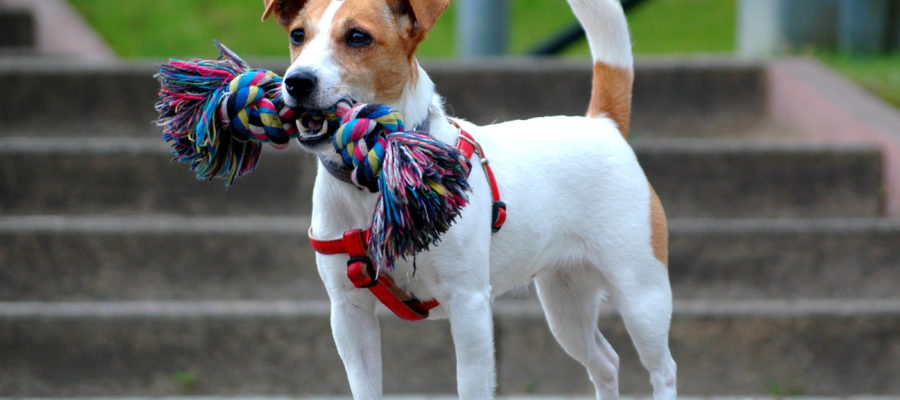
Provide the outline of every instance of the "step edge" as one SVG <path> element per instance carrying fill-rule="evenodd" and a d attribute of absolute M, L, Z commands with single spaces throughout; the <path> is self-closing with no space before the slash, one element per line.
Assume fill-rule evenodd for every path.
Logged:
<path fill-rule="evenodd" d="M 183 232 L 238 233 L 271 232 L 307 233 L 310 222 L 310 214 L 300 214 L 253 216 L 152 214 L 122 215 L 84 214 L 48 214 L 6 215 L 0 216 L 0 233 L 41 232 L 128 233 L 163 233 L 175 231 Z M 891 234 L 900 233 L 900 218 L 866 217 L 845 218 L 673 218 L 668 221 L 669 233 L 681 235 L 719 233 L 725 234 L 750 233 L 758 234 L 775 233 L 829 233 L 842 234 L 870 232 Z"/>
<path fill-rule="evenodd" d="M 874 157 L 880 155 L 880 147 L 876 144 L 853 141 L 840 141 L 778 140 L 747 138 L 725 138 L 703 138 L 653 139 L 632 141 L 632 147 L 639 153 L 667 153 L 690 154 L 727 153 L 756 154 L 765 153 L 790 153 L 813 154 L 823 153 L 838 154 L 860 154 Z M 103 136 L 87 137 L 72 137 L 66 136 L 52 137 L 8 136 L 0 137 L 0 154 L 31 153 L 109 153 L 119 152 L 140 153 L 158 153 L 170 147 L 160 138 Z M 291 146 L 287 151 L 302 151 L 296 146 Z"/>
<path fill-rule="evenodd" d="M 240 233 L 244 234 L 267 233 L 306 234 L 310 225 L 310 217 L 306 215 L 250 216 L 235 217 L 231 216 L 208 216 L 158 215 L 124 216 L 74 215 L 44 215 L 4 216 L 0 217 L 0 233 L 50 232 L 55 233 L 166 233 L 176 232 L 185 233 Z"/>
<path fill-rule="evenodd" d="M 326 300 L 240 300 L 214 301 L 132 301 L 110 302 L 39 302 L 35 301 L 9 302 L 0 302 L 0 319 L 45 318 L 50 319 L 140 317 L 220 317 L 224 318 L 243 317 L 328 317 L 331 304 Z M 815 317 L 900 317 L 900 299 L 832 300 L 828 299 L 775 300 L 762 299 L 758 300 L 690 300 L 674 301 L 674 317 L 691 318 L 718 317 L 759 317 L 782 318 Z M 539 304 L 533 300 L 497 300 L 492 307 L 496 317 L 521 319 L 544 318 Z M 389 315 L 390 311 L 379 309 L 379 315 Z M 616 314 L 613 309 L 608 311 L 607 316 Z"/>
<path fill-rule="evenodd" d="M 327 395 L 295 396 L 248 395 L 232 396 L 101 396 L 79 397 L 0 397 L 0 400 L 352 400 L 351 396 Z M 853 395 L 849 396 L 791 396 L 790 400 L 900 400 L 900 396 L 880 395 Z M 595 396 L 575 395 L 502 395 L 495 398 L 499 400 L 594 400 Z M 785 398 L 765 395 L 754 396 L 742 395 L 713 395 L 709 396 L 678 396 L 683 400 L 780 400 Z M 425 394 L 384 395 L 384 400 L 455 400 L 459 397 L 443 394 Z M 649 396 L 622 396 L 622 400 L 640 400 L 649 399 Z"/>

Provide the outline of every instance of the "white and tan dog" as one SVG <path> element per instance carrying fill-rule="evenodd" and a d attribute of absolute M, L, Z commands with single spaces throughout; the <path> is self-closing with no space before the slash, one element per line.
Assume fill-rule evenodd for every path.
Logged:
<path fill-rule="evenodd" d="M 667 271 L 667 233 L 664 212 L 625 138 L 629 122 L 633 73 L 630 41 L 625 17 L 618 0 L 568 0 L 586 31 L 594 62 L 592 95 L 587 117 L 546 117 L 480 127 L 460 122 L 484 146 L 509 209 L 509 220 L 499 233 L 491 234 L 492 195 L 482 168 L 473 168 L 468 180 L 473 192 L 458 221 L 442 237 L 439 245 L 417 256 L 417 273 L 410 273 L 411 265 L 400 260 L 393 275 L 398 284 L 421 299 L 435 298 L 442 304 L 430 315 L 449 318 L 456 352 L 459 397 L 469 399 L 491 399 L 496 388 L 491 298 L 534 280 L 552 333 L 568 354 L 585 366 L 600 399 L 618 398 L 618 356 L 596 327 L 601 305 L 607 298 L 616 306 L 650 376 L 655 400 L 676 398 L 676 366 L 667 344 L 673 302 Z M 290 35 L 292 64 L 285 74 L 284 96 L 288 104 L 324 109 L 343 99 L 391 105 L 405 117 L 407 127 L 427 126 L 432 136 L 453 146 L 459 131 L 448 120 L 433 84 L 414 56 L 416 48 L 447 6 L 448 0 L 265 0 L 265 18 L 273 14 Z M 368 291 L 355 288 L 346 276 L 347 255 L 317 255 L 317 265 L 330 297 L 333 335 L 355 399 L 376 399 L 382 396 L 381 350 L 375 297 Z M 311 230 L 317 238 L 339 238 L 345 230 L 368 226 L 377 197 L 331 176 L 321 164 L 314 188 Z M 305 150 L 339 161 L 326 139 L 304 143 Z"/>

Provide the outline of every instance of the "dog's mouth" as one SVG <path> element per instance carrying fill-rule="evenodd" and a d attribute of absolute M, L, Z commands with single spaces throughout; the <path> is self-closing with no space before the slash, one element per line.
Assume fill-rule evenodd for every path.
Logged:
<path fill-rule="evenodd" d="M 299 143 L 308 148 L 312 148 L 317 147 L 329 141 L 337 129 L 339 124 L 335 121 L 317 120 L 307 116 L 303 116 L 298 122 L 301 129 L 301 133 L 298 137 Z"/>
<path fill-rule="evenodd" d="M 336 132 L 340 125 L 339 120 L 325 118 L 325 115 L 334 115 L 338 103 L 345 103 L 354 104 L 349 100 L 341 100 L 333 106 L 323 110 L 315 111 L 311 112 L 307 110 L 298 121 L 298 127 L 301 133 L 298 137 L 298 142 L 304 147 L 312 150 L 317 148 L 328 142 Z"/>

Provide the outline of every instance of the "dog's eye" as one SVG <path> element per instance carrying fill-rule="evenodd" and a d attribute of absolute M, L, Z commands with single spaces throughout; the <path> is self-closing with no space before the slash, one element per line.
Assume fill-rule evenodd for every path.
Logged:
<path fill-rule="evenodd" d="M 305 39 L 305 32 L 301 27 L 290 32 L 290 41 L 292 45 L 298 46 L 302 45 Z"/>
<path fill-rule="evenodd" d="M 356 48 L 360 48 L 368 46 L 372 44 L 373 38 L 368 34 L 364 32 L 357 29 L 351 29 L 348 33 L 346 39 L 346 44 L 350 47 Z"/>

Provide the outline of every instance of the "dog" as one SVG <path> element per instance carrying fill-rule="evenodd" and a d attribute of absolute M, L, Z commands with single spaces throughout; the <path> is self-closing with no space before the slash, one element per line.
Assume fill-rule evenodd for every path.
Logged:
<path fill-rule="evenodd" d="M 676 366 L 667 344 L 673 302 L 667 269 L 668 241 L 665 213 L 627 141 L 633 73 L 630 39 L 622 7 L 617 0 L 567 0 L 585 30 L 593 59 L 592 93 L 586 117 L 554 116 L 480 126 L 455 118 L 461 129 L 448 119 L 433 83 L 415 59 L 415 50 L 446 8 L 449 0 L 264 0 L 264 19 L 273 15 L 289 35 L 291 63 L 284 76 L 283 96 L 287 105 L 325 110 L 343 99 L 391 105 L 404 116 L 408 126 L 426 130 L 432 137 L 453 146 L 463 129 L 471 134 L 483 147 L 510 213 L 501 231 L 492 233 L 492 191 L 484 169 L 472 167 L 468 180 L 471 190 L 468 204 L 437 245 L 417 255 L 415 274 L 411 262 L 399 260 L 392 274 L 398 286 L 420 298 L 432 298 L 440 302 L 428 318 L 448 318 L 455 349 L 459 398 L 492 399 L 496 387 L 491 301 L 496 296 L 533 281 L 551 331 L 566 353 L 584 365 L 600 399 L 618 399 L 618 356 L 596 327 L 601 305 L 608 300 L 616 306 L 650 376 L 654 399 L 676 398 Z M 355 399 L 376 399 L 382 396 L 381 354 L 375 295 L 354 286 L 347 277 L 347 255 L 318 253 L 316 263 L 330 299 L 333 336 Z M 369 225 L 377 195 L 362 191 L 331 174 L 326 164 L 341 161 L 326 138 L 318 139 L 312 130 L 301 129 L 301 148 L 320 157 L 314 189 L 310 234 L 318 238 L 340 238 L 345 231 Z"/>

